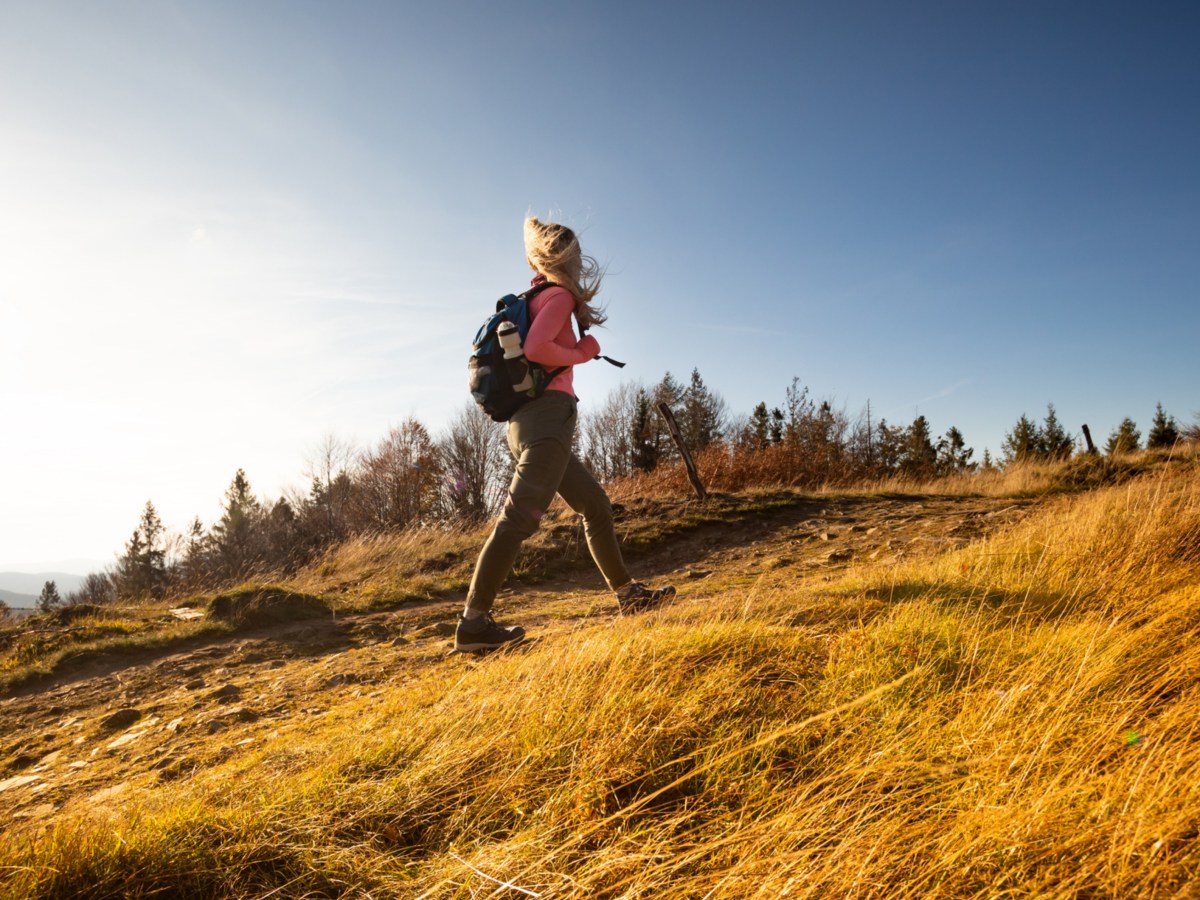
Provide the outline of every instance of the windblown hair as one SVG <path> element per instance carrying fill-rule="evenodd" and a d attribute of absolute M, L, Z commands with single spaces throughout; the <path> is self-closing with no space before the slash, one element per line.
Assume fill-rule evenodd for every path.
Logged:
<path fill-rule="evenodd" d="M 576 299 L 575 315 L 582 328 L 603 324 L 607 318 L 602 308 L 591 303 L 599 290 L 604 272 L 595 259 L 582 253 L 578 237 L 570 228 L 556 223 L 544 223 L 532 216 L 524 222 L 524 244 L 529 265 L 550 281 L 567 289 Z"/>

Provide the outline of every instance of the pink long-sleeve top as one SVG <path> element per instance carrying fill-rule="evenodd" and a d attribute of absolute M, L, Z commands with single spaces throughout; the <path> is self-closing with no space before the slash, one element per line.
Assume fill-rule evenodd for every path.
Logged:
<path fill-rule="evenodd" d="M 564 371 L 553 378 L 546 388 L 574 396 L 572 367 L 595 358 L 600 352 L 598 341 L 589 334 L 577 341 L 571 323 L 575 307 L 575 297 L 565 288 L 555 286 L 543 290 L 529 302 L 532 321 L 524 343 L 524 351 L 527 358 L 547 369 L 566 367 Z M 533 286 L 545 282 L 544 275 L 533 278 Z"/>

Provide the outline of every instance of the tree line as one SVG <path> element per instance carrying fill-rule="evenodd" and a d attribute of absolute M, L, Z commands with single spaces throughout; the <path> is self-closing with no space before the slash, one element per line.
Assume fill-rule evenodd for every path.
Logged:
<path fill-rule="evenodd" d="M 306 486 L 269 501 L 256 496 L 245 472 L 238 469 L 225 492 L 219 518 L 207 527 L 197 516 L 182 535 L 170 535 L 150 500 L 113 568 L 87 577 L 79 589 L 60 599 L 55 592 L 47 601 L 104 603 L 211 590 L 268 573 L 290 573 L 348 537 L 419 527 L 456 527 L 492 517 L 503 501 L 513 465 L 501 427 L 491 422 L 472 404 L 466 404 L 437 438 L 416 418 L 403 420 L 374 445 L 361 450 L 329 437 L 309 461 Z M 812 487 L 896 476 L 921 480 L 991 469 L 1030 460 L 1066 458 L 1077 452 L 1077 442 L 1060 422 L 1052 403 L 1040 423 L 1023 414 L 1004 437 L 999 461 L 986 450 L 978 463 L 957 426 L 938 435 L 923 414 L 904 425 L 873 417 L 870 404 L 854 415 L 816 398 L 794 377 L 777 405 L 759 402 L 748 415 L 733 415 L 721 395 L 707 386 L 697 368 L 684 383 L 668 372 L 656 384 L 622 383 L 600 405 L 582 416 L 574 450 L 601 481 L 608 483 L 677 463 L 678 451 L 656 406 L 664 402 L 673 410 L 688 449 L 714 464 L 742 472 L 741 483 Z M 1184 431 L 1159 403 L 1145 446 L 1170 446 L 1180 439 L 1199 439 L 1198 425 Z M 1143 446 L 1136 426 L 1128 417 L 1113 430 L 1104 451 L 1111 454 L 1130 452 Z"/>

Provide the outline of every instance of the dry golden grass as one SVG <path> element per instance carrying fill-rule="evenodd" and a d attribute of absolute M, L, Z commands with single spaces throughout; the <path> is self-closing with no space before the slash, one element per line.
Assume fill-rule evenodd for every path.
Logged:
<path fill-rule="evenodd" d="M 1155 469 L 1123 484 L 1057 497 L 1022 523 L 955 552 L 921 561 L 856 566 L 832 581 L 773 571 L 748 588 L 714 576 L 686 586 L 675 606 L 643 616 L 564 623 L 522 648 L 480 659 L 433 659 L 417 676 L 376 696 L 348 700 L 322 719 L 285 726 L 260 749 L 118 808 L 70 807 L 46 831 L 7 832 L 0 843 L 0 874 L 8 896 L 694 897 L 1193 897 L 1200 888 L 1200 489 L 1192 462 Z M 387 567 L 390 550 L 362 545 L 322 575 L 329 587 L 354 553 Z"/>
<path fill-rule="evenodd" d="M 1165 465 L 1200 466 L 1200 443 L 1179 443 L 1174 450 L 1147 451 L 1116 457 L 1081 455 L 1067 461 L 1037 461 L 928 479 L 917 479 L 900 476 L 865 480 L 851 470 L 810 458 L 783 444 L 756 451 L 715 445 L 697 454 L 695 461 L 699 477 L 708 490 L 741 492 L 776 487 L 798 487 L 820 493 L 862 494 L 867 493 L 928 494 L 932 495 L 1035 496 L 1049 492 L 1079 490 L 1124 481 Z M 621 501 L 641 497 L 681 497 L 693 494 L 682 462 L 657 467 L 653 472 L 635 474 L 609 485 L 610 496 Z"/>

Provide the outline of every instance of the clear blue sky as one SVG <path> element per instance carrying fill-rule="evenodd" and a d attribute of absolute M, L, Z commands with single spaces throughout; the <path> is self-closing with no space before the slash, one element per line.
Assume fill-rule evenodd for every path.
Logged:
<path fill-rule="evenodd" d="M 525 283 L 520 226 L 525 213 L 552 214 L 583 231 L 585 247 L 608 266 L 609 327 L 598 334 L 606 352 L 630 362 L 623 374 L 597 364 L 576 373 L 585 410 L 624 378 L 650 383 L 697 368 L 736 413 L 779 402 L 794 375 L 819 397 L 905 425 L 921 412 L 939 434 L 955 424 L 981 455 L 1025 412 L 1040 419 L 1049 401 L 1072 430 L 1086 421 L 1101 441 L 1126 414 L 1146 428 L 1158 400 L 1185 424 L 1200 410 L 1200 251 L 1200 5 L 1193 3 L 627 3 L 0 2 L 0 567 L 77 557 L 112 560 L 150 498 L 178 531 L 196 514 L 209 524 L 237 467 L 264 496 L 302 482 L 306 458 L 327 434 L 365 446 L 410 414 L 437 431 L 466 403 L 464 365 L 470 335 L 494 298 Z"/>

